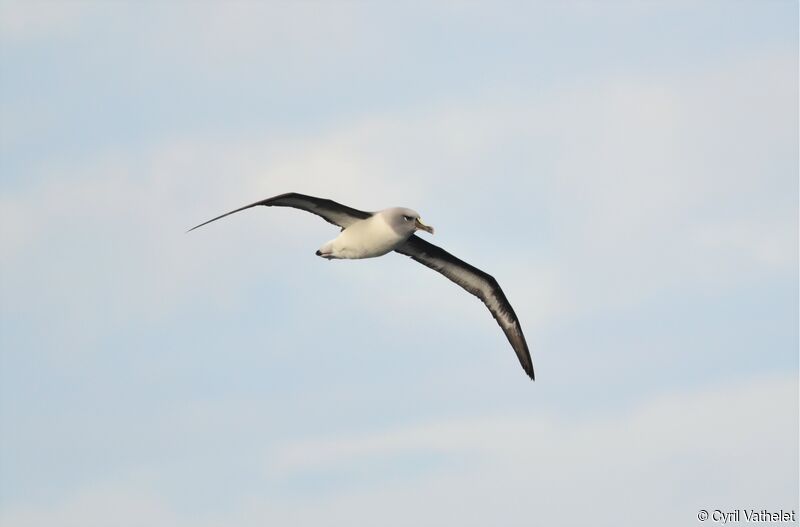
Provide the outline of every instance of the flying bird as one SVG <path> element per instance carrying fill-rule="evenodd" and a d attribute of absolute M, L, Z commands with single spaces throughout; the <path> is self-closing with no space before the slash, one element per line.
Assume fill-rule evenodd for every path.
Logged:
<path fill-rule="evenodd" d="M 414 234 L 418 229 L 433 234 L 434 228 L 424 223 L 417 212 L 412 209 L 397 207 L 374 212 L 361 211 L 330 200 L 294 193 L 286 193 L 247 205 L 214 218 L 192 228 L 188 232 L 229 215 L 257 206 L 291 207 L 312 213 L 341 228 L 340 234 L 334 239 L 324 244 L 316 251 L 316 255 L 328 259 L 358 259 L 378 257 L 394 251 L 407 256 L 440 273 L 482 301 L 486 306 L 502 329 L 515 352 L 524 371 L 533 381 L 534 372 L 530 353 L 517 316 L 498 283 L 492 276 L 457 258 L 443 249 L 424 240 Z"/>

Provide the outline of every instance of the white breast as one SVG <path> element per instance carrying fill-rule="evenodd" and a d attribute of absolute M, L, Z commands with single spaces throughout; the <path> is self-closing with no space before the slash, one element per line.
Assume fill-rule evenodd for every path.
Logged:
<path fill-rule="evenodd" d="M 323 247 L 331 252 L 334 258 L 357 259 L 381 256 L 391 251 L 408 237 L 400 234 L 390 227 L 380 213 L 367 219 L 354 223 L 348 227 L 336 238 Z"/>

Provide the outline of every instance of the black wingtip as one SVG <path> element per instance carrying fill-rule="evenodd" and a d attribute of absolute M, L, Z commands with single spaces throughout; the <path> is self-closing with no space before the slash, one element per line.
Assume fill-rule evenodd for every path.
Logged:
<path fill-rule="evenodd" d="M 532 364 L 523 364 L 522 367 L 525 373 L 530 379 L 531 381 L 535 381 L 535 376 L 533 366 Z"/>
<path fill-rule="evenodd" d="M 184 232 L 187 233 L 187 234 L 198 228 L 203 226 L 210 222 L 220 218 L 215 218 L 214 220 L 210 220 L 206 222 L 202 223 L 191 228 Z"/>
<path fill-rule="evenodd" d="M 262 205 L 268 205 L 277 198 L 279 198 L 282 196 L 278 196 L 275 198 L 270 198 L 244 206 L 211 219 L 189 229 L 186 233 L 190 232 L 198 228 L 220 219 L 235 213 L 257 206 Z"/>
<path fill-rule="evenodd" d="M 535 377 L 533 364 L 528 353 L 528 359 L 529 363 L 523 366 L 523 368 L 531 380 L 531 381 L 535 381 Z"/>

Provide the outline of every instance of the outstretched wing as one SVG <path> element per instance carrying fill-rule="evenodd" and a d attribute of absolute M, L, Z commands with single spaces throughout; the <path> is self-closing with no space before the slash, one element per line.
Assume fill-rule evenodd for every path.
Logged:
<path fill-rule="evenodd" d="M 314 197 L 296 193 L 287 193 L 259 201 L 221 215 L 191 228 L 188 232 L 227 216 L 246 209 L 257 206 L 273 206 L 297 208 L 317 215 L 332 224 L 345 228 L 357 221 L 369 218 L 373 213 L 359 210 L 340 204 L 332 200 Z"/>
<path fill-rule="evenodd" d="M 530 378 L 534 380 L 534 372 L 530 353 L 518 319 L 513 309 L 496 280 L 488 274 L 457 258 L 443 249 L 413 235 L 395 250 L 440 273 L 480 299 L 487 307 L 504 332 L 515 352 L 523 368 Z"/>

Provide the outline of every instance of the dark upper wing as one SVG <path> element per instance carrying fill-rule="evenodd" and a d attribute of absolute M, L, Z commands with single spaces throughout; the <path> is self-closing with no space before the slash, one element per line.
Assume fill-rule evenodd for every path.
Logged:
<path fill-rule="evenodd" d="M 443 249 L 414 235 L 395 250 L 440 273 L 483 301 L 504 332 L 516 353 L 523 368 L 530 378 L 534 380 L 534 371 L 528 347 L 519 322 L 513 309 L 496 280 L 488 274 L 457 258 Z"/>
<path fill-rule="evenodd" d="M 331 200 L 314 197 L 296 193 L 287 193 L 262 200 L 221 215 L 191 228 L 188 232 L 229 215 L 256 206 L 271 206 L 290 207 L 308 211 L 321 217 L 330 223 L 345 228 L 356 221 L 368 218 L 374 214 L 351 208 Z"/>

